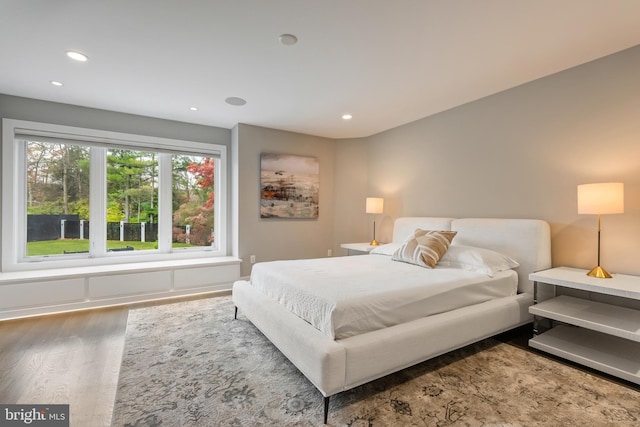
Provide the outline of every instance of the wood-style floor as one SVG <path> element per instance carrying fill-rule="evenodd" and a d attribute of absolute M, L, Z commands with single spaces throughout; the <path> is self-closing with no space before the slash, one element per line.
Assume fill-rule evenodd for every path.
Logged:
<path fill-rule="evenodd" d="M 123 350 L 129 309 L 229 294 L 230 290 L 139 304 L 6 321 L 0 321 L 0 404 L 70 404 L 70 427 L 95 427 L 110 426 Z"/>
<path fill-rule="evenodd" d="M 129 308 L 125 307 L 71 313 L 0 322 L 0 404 L 69 404 L 70 426 L 110 426 L 120 365 L 124 346 L 125 332 Z"/>

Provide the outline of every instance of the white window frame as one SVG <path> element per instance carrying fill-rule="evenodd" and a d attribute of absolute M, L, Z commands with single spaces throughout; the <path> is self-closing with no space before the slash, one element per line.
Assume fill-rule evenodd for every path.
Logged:
<path fill-rule="evenodd" d="M 171 260 L 227 256 L 227 219 L 228 195 L 226 177 L 227 157 L 225 145 L 147 136 L 3 118 L 2 186 L 2 272 L 139 262 Z M 217 158 L 214 181 L 215 190 L 214 219 L 215 241 L 213 246 L 190 248 L 172 248 L 172 205 L 171 201 L 172 187 L 165 182 L 159 186 L 160 191 L 158 203 L 159 219 L 158 249 L 124 254 L 116 252 L 107 253 L 106 247 L 95 247 L 95 242 L 106 242 L 106 197 L 94 197 L 93 194 L 106 195 L 106 154 L 109 147 L 141 151 L 147 150 L 164 153 L 201 155 Z M 62 139 L 83 144 L 98 144 L 97 149 L 91 148 L 91 164 L 104 164 L 102 168 L 92 167 L 90 173 L 91 192 L 90 207 L 92 224 L 104 224 L 100 227 L 93 226 L 91 231 L 92 239 L 91 255 L 82 254 L 42 257 L 24 257 L 26 241 L 26 181 L 17 177 L 26 177 L 27 162 L 25 145 L 17 140 L 16 136 L 22 134 Z M 172 168 L 170 156 L 159 156 L 159 176 L 164 168 L 170 177 Z"/>

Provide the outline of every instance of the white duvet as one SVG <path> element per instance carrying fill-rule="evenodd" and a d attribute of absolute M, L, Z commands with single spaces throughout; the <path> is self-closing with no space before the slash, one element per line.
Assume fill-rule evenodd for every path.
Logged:
<path fill-rule="evenodd" d="M 498 298 L 515 295 L 517 291 L 517 274 L 512 270 L 502 271 L 491 278 L 486 275 L 455 268 L 439 267 L 429 269 L 391 260 L 390 256 L 376 255 L 355 256 L 267 262 L 254 265 L 250 280 L 251 284 L 330 337 L 340 339 L 407 322 L 419 318 L 444 312 Z"/>

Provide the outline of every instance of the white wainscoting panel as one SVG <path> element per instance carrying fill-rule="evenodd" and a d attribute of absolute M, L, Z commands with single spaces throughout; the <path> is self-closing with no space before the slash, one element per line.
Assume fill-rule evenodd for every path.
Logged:
<path fill-rule="evenodd" d="M 222 283 L 238 280 L 239 272 L 237 265 L 225 265 L 227 266 L 205 267 L 182 269 L 176 269 L 174 272 L 174 285 L 175 289 L 185 289 L 194 288 Z"/>
<path fill-rule="evenodd" d="M 84 279 L 80 278 L 69 279 L 45 281 L 41 281 L 0 286 L 0 311 L 14 308 L 18 308 L 32 306 L 53 305 L 80 301 L 84 301 L 85 297 L 84 286 Z"/>
<path fill-rule="evenodd" d="M 106 276 L 89 277 L 89 299 L 110 298 L 135 294 L 151 293 L 167 291 L 171 291 L 171 270 L 158 271 L 128 274 L 114 274 Z"/>

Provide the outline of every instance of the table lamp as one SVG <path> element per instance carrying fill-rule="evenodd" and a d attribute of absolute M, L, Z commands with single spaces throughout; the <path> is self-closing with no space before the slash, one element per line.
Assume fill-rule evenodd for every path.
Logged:
<path fill-rule="evenodd" d="M 596 183 L 588 184 L 578 185 L 577 189 L 578 209 L 578 214 L 596 214 L 598 217 L 598 237 L 597 266 L 586 274 L 590 276 L 600 278 L 610 278 L 612 277 L 605 269 L 600 266 L 600 247 L 601 235 L 600 216 L 603 214 L 615 214 L 624 212 L 624 188 L 623 183 Z"/>
<path fill-rule="evenodd" d="M 380 198 L 366 197 L 366 213 L 371 214 L 379 214 L 383 213 L 383 209 L 384 199 Z M 373 226 L 373 239 L 370 243 L 370 245 L 375 246 L 379 245 L 375 238 L 375 217 L 374 215 Z"/>

